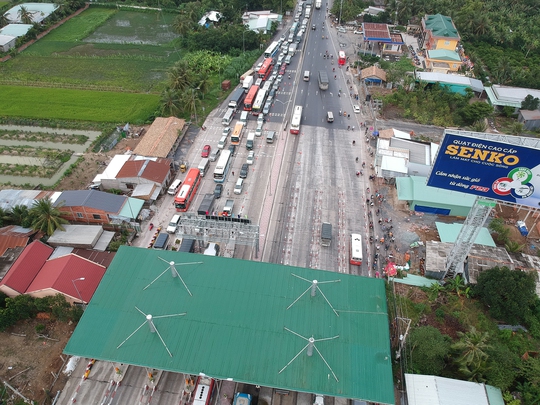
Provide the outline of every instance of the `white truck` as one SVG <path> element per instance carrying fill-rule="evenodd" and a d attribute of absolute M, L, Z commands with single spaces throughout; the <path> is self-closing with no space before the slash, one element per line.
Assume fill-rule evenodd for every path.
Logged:
<path fill-rule="evenodd" d="M 247 76 L 243 81 L 243 82 L 242 86 L 245 92 L 248 92 L 254 81 L 254 77 L 252 76 Z"/>
<path fill-rule="evenodd" d="M 289 47 L 288 54 L 292 56 L 294 56 L 295 53 L 297 49 L 297 43 L 293 43 L 289 45 Z"/>
<path fill-rule="evenodd" d="M 252 150 L 254 146 L 255 134 L 255 132 L 249 132 L 248 135 L 246 145 L 247 150 Z"/>
<path fill-rule="evenodd" d="M 315 0 L 315 7 L 316 9 L 320 9 L 321 8 L 322 0 Z"/>
<path fill-rule="evenodd" d="M 222 212 L 222 216 L 231 217 L 232 215 L 234 204 L 234 200 L 230 199 L 229 199 L 227 200 L 226 201 Z"/>

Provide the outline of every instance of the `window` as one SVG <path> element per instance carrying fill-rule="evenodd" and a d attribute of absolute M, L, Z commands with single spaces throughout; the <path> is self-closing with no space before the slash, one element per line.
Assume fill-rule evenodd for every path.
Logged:
<path fill-rule="evenodd" d="M 126 183 L 126 188 L 130 190 L 133 190 L 135 187 L 136 186 L 132 183 Z"/>
<path fill-rule="evenodd" d="M 79 212 L 77 212 L 76 215 L 78 218 L 83 218 L 83 214 Z"/>
<path fill-rule="evenodd" d="M 97 214 L 93 214 L 93 219 L 99 220 L 100 218 L 101 220 L 101 216 Z"/>
<path fill-rule="evenodd" d="M 445 46 L 449 46 L 450 45 L 450 41 L 446 41 L 444 42 Z"/>

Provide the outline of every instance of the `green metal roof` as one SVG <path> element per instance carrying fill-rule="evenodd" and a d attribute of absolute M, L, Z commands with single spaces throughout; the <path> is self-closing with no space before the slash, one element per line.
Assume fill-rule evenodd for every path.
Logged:
<path fill-rule="evenodd" d="M 437 50 L 429 50 L 427 51 L 429 59 L 440 60 L 459 62 L 461 62 L 461 60 L 459 56 L 456 52 L 444 49 L 439 49 Z"/>
<path fill-rule="evenodd" d="M 435 222 L 441 241 L 444 242 L 455 243 L 463 224 L 457 223 L 449 224 L 447 223 Z M 475 240 L 474 243 L 486 246 L 497 247 L 488 229 L 483 226 L 480 231 Z"/>
<path fill-rule="evenodd" d="M 425 19 L 425 23 L 426 29 L 431 30 L 434 37 L 440 37 L 455 38 L 459 39 L 459 35 L 450 17 L 439 14 L 433 15 L 427 15 Z"/>
<path fill-rule="evenodd" d="M 107 271 L 65 349 L 66 354 L 196 375 L 202 373 L 212 377 L 265 386 L 390 404 L 394 403 L 386 294 L 383 280 L 309 269 L 234 259 L 122 246 Z M 156 328 L 173 356 L 169 356 L 157 333 L 151 333 L 143 315 L 136 308 L 146 314 L 152 314 Z M 191 297 L 179 278 L 172 278 L 168 261 L 175 261 L 178 272 L 191 292 Z M 316 340 L 312 357 L 303 350 L 308 342 L 298 335 Z M 309 290 L 313 279 L 319 280 L 319 290 L 313 298 Z M 122 344 L 141 325 L 140 329 Z M 186 315 L 164 317 L 182 313 Z M 152 283 L 163 272 L 162 276 Z"/>

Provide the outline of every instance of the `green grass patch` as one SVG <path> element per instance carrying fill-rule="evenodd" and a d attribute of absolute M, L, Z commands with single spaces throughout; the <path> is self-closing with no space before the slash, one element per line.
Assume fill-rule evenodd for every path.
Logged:
<path fill-rule="evenodd" d="M 159 102 L 159 96 L 151 94 L 120 93 L 101 91 L 78 90 L 8 86 L 0 86 L 0 92 L 3 96 L 0 100 L 0 110 L 2 115 L 7 116 L 42 119 L 77 120 L 99 122 L 122 122 L 141 123 L 146 121 L 155 110 Z"/>

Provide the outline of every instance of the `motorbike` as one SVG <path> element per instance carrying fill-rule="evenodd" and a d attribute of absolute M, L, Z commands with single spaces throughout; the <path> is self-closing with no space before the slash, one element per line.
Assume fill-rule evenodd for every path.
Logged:
<path fill-rule="evenodd" d="M 149 230 L 152 230 L 154 226 L 153 223 L 150 223 L 149 226 Z"/>

